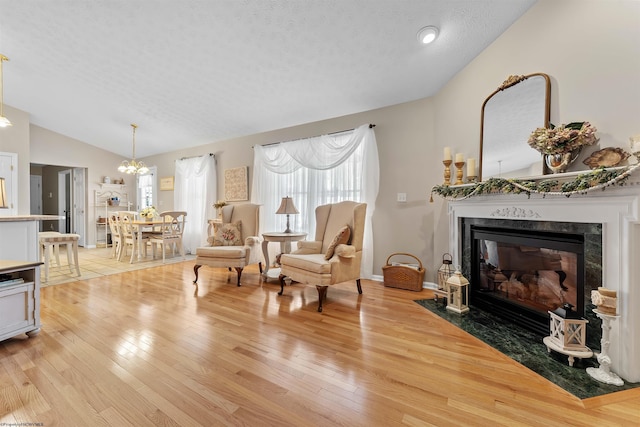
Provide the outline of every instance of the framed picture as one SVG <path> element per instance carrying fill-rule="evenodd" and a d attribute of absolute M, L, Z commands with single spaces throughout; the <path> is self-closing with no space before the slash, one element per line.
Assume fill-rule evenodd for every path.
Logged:
<path fill-rule="evenodd" d="M 224 193 L 226 201 L 248 201 L 248 166 L 239 167 L 224 170 Z"/>
<path fill-rule="evenodd" d="M 168 177 L 162 177 L 160 180 L 160 190 L 174 190 L 174 178 L 175 177 L 172 176 Z"/>

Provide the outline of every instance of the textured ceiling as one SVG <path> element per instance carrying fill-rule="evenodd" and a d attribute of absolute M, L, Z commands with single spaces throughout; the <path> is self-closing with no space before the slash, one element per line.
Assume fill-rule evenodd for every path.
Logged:
<path fill-rule="evenodd" d="M 145 156 L 359 112 L 431 96 L 524 13 L 536 0 L 157 0 L 62 0 L 38 1 L 0 0 L 0 52 L 11 59 L 4 63 L 4 103 L 30 113 L 31 123 L 125 156 L 131 156 L 131 123 L 137 123 L 137 158 Z M 426 24 L 440 27 L 439 39 L 425 47 L 416 42 L 416 32 Z"/>

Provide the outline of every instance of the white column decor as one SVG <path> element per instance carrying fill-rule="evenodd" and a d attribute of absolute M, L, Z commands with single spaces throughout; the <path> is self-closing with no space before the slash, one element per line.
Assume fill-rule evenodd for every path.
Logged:
<path fill-rule="evenodd" d="M 591 367 L 586 369 L 587 373 L 593 378 L 601 382 L 621 386 L 624 384 L 623 380 L 616 374 L 610 371 L 611 361 L 608 352 L 610 344 L 610 338 L 611 322 L 620 316 L 614 315 L 608 315 L 595 310 L 596 315 L 602 320 L 602 326 L 601 353 L 597 355 L 597 359 L 600 365 L 597 369 Z"/>

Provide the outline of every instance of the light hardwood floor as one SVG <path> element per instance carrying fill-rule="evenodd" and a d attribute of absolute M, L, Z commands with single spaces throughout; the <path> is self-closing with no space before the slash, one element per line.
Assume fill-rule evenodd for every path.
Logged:
<path fill-rule="evenodd" d="M 198 289 L 193 284 L 193 260 L 62 284 L 41 289 L 43 330 L 35 338 L 20 337 L 0 342 L 0 423 L 41 423 L 45 426 L 135 426 L 154 425 L 199 426 L 235 425 L 258 426 L 486 426 L 640 426 L 640 388 L 582 401 L 421 307 L 412 300 L 429 296 L 430 291 L 414 292 L 384 287 L 381 283 L 363 280 L 363 294 L 358 296 L 354 281 L 330 287 L 323 313 L 318 313 L 316 287 L 296 285 L 286 287 L 284 296 L 279 296 L 276 282 L 261 283 L 256 265 L 245 268 L 242 287 L 235 286 L 235 272 L 202 267 Z"/>
<path fill-rule="evenodd" d="M 81 247 L 78 248 L 80 271 L 81 275 L 78 277 L 75 269 L 69 267 L 65 249 L 61 249 L 59 259 L 60 265 L 52 261 L 50 266 L 49 277 L 45 282 L 44 268 L 41 268 L 41 278 L 43 287 L 76 281 L 81 279 L 84 280 L 124 272 L 145 269 L 163 264 L 161 253 L 156 255 L 156 259 L 153 259 L 151 248 L 145 257 L 130 264 L 130 256 L 125 256 L 123 262 L 111 257 L 112 252 L 112 248 L 96 248 L 88 249 Z M 167 250 L 167 255 L 165 259 L 165 263 L 183 262 L 183 258 L 179 254 L 175 255 L 171 254 Z M 186 254 L 184 259 L 191 260 L 196 257 Z"/>

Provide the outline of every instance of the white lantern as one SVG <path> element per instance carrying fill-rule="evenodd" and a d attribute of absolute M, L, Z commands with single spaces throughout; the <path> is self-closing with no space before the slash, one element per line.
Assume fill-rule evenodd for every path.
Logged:
<path fill-rule="evenodd" d="M 558 352 L 569 356 L 568 361 L 570 366 L 573 366 L 575 357 L 582 358 L 587 358 L 592 357 L 593 353 L 586 345 L 586 325 L 588 321 L 580 317 L 578 313 L 572 310 L 572 304 L 565 303 L 564 305 L 553 312 L 549 311 L 550 317 L 550 336 L 544 338 L 543 341 L 549 352 L 553 349 Z"/>
<path fill-rule="evenodd" d="M 465 313 L 469 311 L 469 282 L 461 273 L 458 268 L 446 282 L 448 295 L 447 300 L 447 304 L 446 309 L 460 314 Z"/>

